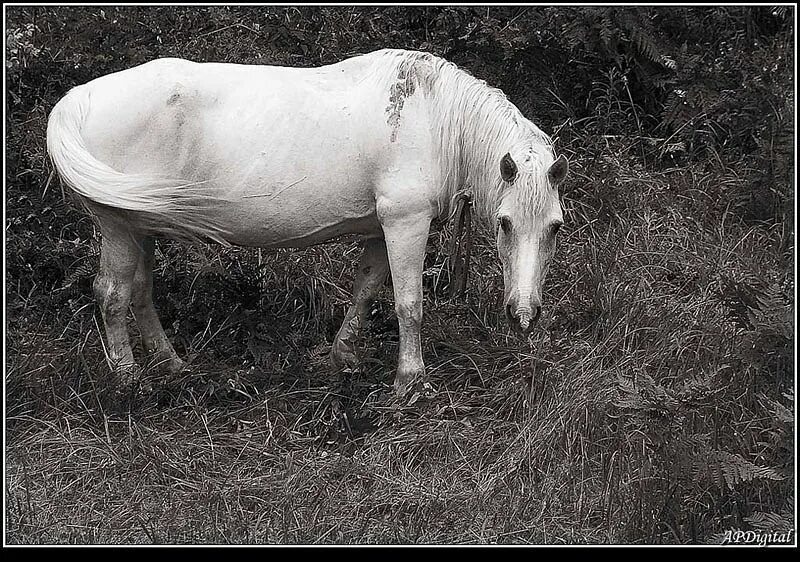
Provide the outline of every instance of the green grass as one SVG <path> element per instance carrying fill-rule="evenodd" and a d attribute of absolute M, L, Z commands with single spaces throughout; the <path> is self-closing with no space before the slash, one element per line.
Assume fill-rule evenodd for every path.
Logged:
<path fill-rule="evenodd" d="M 408 404 L 395 401 L 391 389 L 398 339 L 390 288 L 381 292 L 363 341 L 363 365 L 356 373 L 336 372 L 327 365 L 327 352 L 348 304 L 358 246 L 338 243 L 297 251 L 248 250 L 158 242 L 155 278 L 156 307 L 180 355 L 191 360 L 192 372 L 168 384 L 146 371 L 152 391 L 119 397 L 104 359 L 98 313 L 90 291 L 99 250 L 92 223 L 73 204 L 63 202 L 57 180 L 49 185 L 43 146 L 47 111 L 61 87 L 42 78 L 55 63 L 40 59 L 14 74 L 14 84 L 39 95 L 11 107 L 6 214 L 6 543 L 136 543 L 527 543 L 550 544 L 715 542 L 728 529 L 768 529 L 793 525 L 794 246 L 785 222 L 748 221 L 741 195 L 751 189 L 735 163 L 713 158 L 666 166 L 644 138 L 601 136 L 593 123 L 561 129 L 557 146 L 570 158 L 571 174 L 563 191 L 565 223 L 545 290 L 543 319 L 527 341 L 510 334 L 502 316 L 502 279 L 491 236 L 477 230 L 467 299 L 449 300 L 443 267 L 447 229 L 432 236 L 426 263 L 423 350 L 435 394 Z M 42 39 L 56 40 L 57 18 L 41 11 Z"/>

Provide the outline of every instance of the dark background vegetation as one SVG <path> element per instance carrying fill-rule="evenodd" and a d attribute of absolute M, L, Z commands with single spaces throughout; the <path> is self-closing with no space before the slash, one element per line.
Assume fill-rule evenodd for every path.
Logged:
<path fill-rule="evenodd" d="M 179 542 L 380 542 L 686 543 L 719 541 L 726 529 L 782 530 L 794 527 L 794 168 L 794 15 L 792 7 L 50 7 L 6 8 L 7 143 L 6 192 L 6 540 L 11 543 Z M 380 294 L 364 342 L 364 365 L 357 373 L 334 373 L 325 358 L 350 296 L 356 244 L 333 244 L 300 251 L 232 250 L 158 242 L 155 303 L 179 353 L 192 360 L 193 373 L 164 386 L 152 375 L 153 390 L 115 397 L 105 362 L 91 286 L 98 259 L 97 234 L 90 219 L 63 195 L 44 152 L 46 116 L 71 86 L 162 56 L 177 56 L 202 61 L 314 66 L 384 47 L 419 49 L 443 56 L 504 91 L 526 115 L 553 136 L 572 164 L 562 195 L 566 221 L 545 294 L 546 317 L 527 342 L 510 335 L 501 317 L 502 280 L 489 233 L 478 231 L 467 300 L 447 298 L 446 228 L 431 237 L 426 273 L 424 352 L 436 394 L 405 406 L 390 399 L 398 336 L 390 291 Z"/>

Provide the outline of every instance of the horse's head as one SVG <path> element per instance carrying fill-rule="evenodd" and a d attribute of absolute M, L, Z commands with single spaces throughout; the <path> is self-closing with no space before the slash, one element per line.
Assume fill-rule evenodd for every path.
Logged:
<path fill-rule="evenodd" d="M 536 155 L 529 150 L 523 150 L 513 155 L 508 152 L 498 164 L 505 189 L 497 213 L 497 244 L 503 270 L 505 291 L 504 306 L 508 320 L 514 329 L 527 334 L 540 317 L 542 306 L 542 287 L 555 248 L 557 232 L 563 223 L 563 218 L 557 185 L 562 182 L 568 171 L 568 161 L 562 156 L 554 161 L 551 153 Z"/>

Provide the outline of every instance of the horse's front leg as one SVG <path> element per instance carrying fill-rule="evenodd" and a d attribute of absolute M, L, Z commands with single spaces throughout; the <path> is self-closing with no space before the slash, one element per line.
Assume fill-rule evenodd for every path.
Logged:
<path fill-rule="evenodd" d="M 422 277 L 424 259 L 431 218 L 427 213 L 403 216 L 382 215 L 379 213 L 384 233 L 395 297 L 395 307 L 398 319 L 400 342 L 398 364 L 394 385 L 397 395 L 402 396 L 409 390 L 412 383 L 424 377 L 425 369 L 422 354 L 420 333 L 423 312 L 422 307 L 423 298 Z"/>
<path fill-rule="evenodd" d="M 389 269 L 385 244 L 382 239 L 367 239 L 363 245 L 363 252 L 359 262 L 354 284 L 353 301 L 339 330 L 332 346 L 330 358 L 334 366 L 339 367 L 345 366 L 354 367 L 357 363 L 355 341 L 358 337 L 365 322 L 370 304 L 384 283 Z"/>

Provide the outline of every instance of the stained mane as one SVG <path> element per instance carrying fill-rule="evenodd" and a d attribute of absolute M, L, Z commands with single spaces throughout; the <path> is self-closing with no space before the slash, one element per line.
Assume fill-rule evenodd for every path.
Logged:
<path fill-rule="evenodd" d="M 473 76 L 452 63 L 427 53 L 398 50 L 384 50 L 379 53 L 388 58 L 391 69 L 384 75 L 391 81 L 403 80 L 406 93 L 422 87 L 428 99 L 430 120 L 434 127 L 435 151 L 439 164 L 440 214 L 449 213 L 454 197 L 460 189 L 470 189 L 473 194 L 473 204 L 477 217 L 492 221 L 504 197 L 513 192 L 518 204 L 526 206 L 525 212 L 536 213 L 544 204 L 548 187 L 546 171 L 555 159 L 552 140 L 513 105 L 502 91 Z M 501 178 L 499 163 L 507 151 L 515 155 L 530 153 L 528 163 L 515 158 L 519 171 L 519 176 L 512 191 Z"/>

